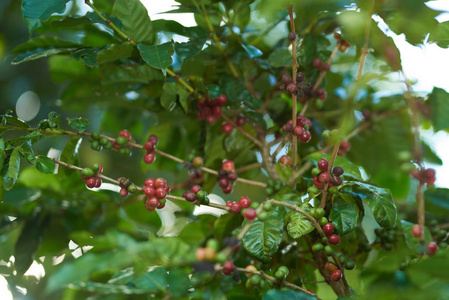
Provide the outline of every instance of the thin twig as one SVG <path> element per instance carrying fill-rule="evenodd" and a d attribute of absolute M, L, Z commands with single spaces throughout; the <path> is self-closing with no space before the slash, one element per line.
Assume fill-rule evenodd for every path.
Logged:
<path fill-rule="evenodd" d="M 297 137 L 292 135 L 292 150 L 293 154 L 292 167 L 292 178 L 291 184 L 294 189 L 296 185 L 296 178 L 295 174 L 297 166 Z M 292 64 L 292 81 L 296 84 L 297 63 L 296 44 L 296 38 L 291 42 L 292 48 L 292 57 L 293 55 Z M 296 123 L 297 110 L 297 97 L 296 93 L 292 93 L 292 120 L 293 124 L 292 125 L 295 129 L 297 122 Z M 292 7 L 290 6 L 288 10 L 290 21 L 290 27 L 292 33 L 296 34 Z"/>
<path fill-rule="evenodd" d="M 357 82 L 361 77 L 363 72 L 363 68 L 365 63 L 368 52 L 368 47 L 370 31 L 372 20 L 372 16 L 375 0 L 371 0 L 371 10 L 370 8 L 368 23 L 365 30 L 365 38 L 363 48 L 362 46 L 360 61 L 359 67 L 357 75 L 355 79 Z"/>
<path fill-rule="evenodd" d="M 255 144 L 259 147 L 261 147 L 262 146 L 259 140 L 258 140 L 253 136 L 245 130 L 239 126 L 238 126 L 228 117 L 224 114 L 223 115 L 223 112 L 221 116 L 228 122 L 231 123 L 234 127 L 235 128 L 239 131 L 249 139 Z"/>

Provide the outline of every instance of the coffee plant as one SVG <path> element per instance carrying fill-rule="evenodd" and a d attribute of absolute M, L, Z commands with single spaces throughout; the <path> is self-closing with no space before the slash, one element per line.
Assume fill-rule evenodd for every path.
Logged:
<path fill-rule="evenodd" d="M 434 187 L 437 173 L 427 165 L 443 163 L 420 136 L 420 129 L 449 130 L 449 93 L 437 87 L 430 93 L 413 91 L 413 82 L 402 73 L 400 53 L 386 31 L 403 34 L 412 45 L 422 45 L 424 40 L 448 47 L 447 23 L 438 23 L 434 17 L 440 13 L 427 7 L 423 1 L 327 0 L 279 1 L 231 0 L 178 0 L 171 14 L 193 13 L 197 25 L 190 28 L 168 19 L 150 20 L 147 8 L 138 0 L 21 0 L 3 2 L 1 27 L 8 41 L 5 73 L 10 78 L 2 80 L 3 99 L 11 99 L 6 90 L 26 86 L 40 95 L 43 103 L 36 120 L 25 122 L 16 115 L 10 102 L 3 102 L 0 129 L 0 212 L 0 271 L 14 297 L 35 299 L 444 299 L 449 293 L 449 261 L 448 238 L 449 189 Z M 41 266 L 43 274 L 27 273 L 31 265 Z M 377 26 L 381 18 L 390 29 Z"/>

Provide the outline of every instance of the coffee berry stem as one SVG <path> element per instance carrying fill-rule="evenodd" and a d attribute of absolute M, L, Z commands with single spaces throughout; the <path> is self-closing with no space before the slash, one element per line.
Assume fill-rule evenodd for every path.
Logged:
<path fill-rule="evenodd" d="M 277 285 L 284 286 L 296 291 L 302 292 L 308 295 L 310 295 L 316 297 L 316 299 L 320 299 L 319 297 L 303 288 L 292 283 L 288 282 L 284 280 L 280 281 L 273 277 L 267 274 L 262 271 L 256 270 L 250 270 L 243 268 L 239 267 L 235 267 L 234 270 L 235 270 L 242 273 L 248 273 L 253 275 L 257 275 L 264 279 L 268 280 L 276 284 Z M 220 271 L 224 268 L 220 265 L 216 265 L 215 268 L 216 271 Z"/>
<path fill-rule="evenodd" d="M 291 184 L 294 189 L 296 185 L 296 176 L 295 176 L 297 165 L 297 150 L 298 142 L 297 137 L 293 135 L 292 138 L 292 151 L 293 155 L 292 164 L 292 171 Z M 291 42 L 292 48 L 292 79 L 294 84 L 296 85 L 297 65 L 296 42 L 296 38 Z M 297 124 L 297 97 L 296 93 L 292 93 L 292 125 L 294 129 Z M 290 23 L 291 33 L 295 34 L 295 26 L 293 12 L 293 8 L 291 5 L 288 9 Z"/>
<path fill-rule="evenodd" d="M 335 161 L 339 148 L 340 142 L 337 142 L 334 146 L 328 166 L 327 171 L 329 173 L 332 171 L 333 165 Z M 327 199 L 329 185 L 330 184 L 326 183 L 322 191 L 322 195 L 321 200 L 320 207 L 323 208 L 325 207 Z"/>

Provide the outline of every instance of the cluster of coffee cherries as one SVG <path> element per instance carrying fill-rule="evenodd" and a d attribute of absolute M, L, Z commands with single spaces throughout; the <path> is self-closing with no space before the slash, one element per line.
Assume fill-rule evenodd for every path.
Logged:
<path fill-rule="evenodd" d="M 329 168 L 329 163 L 327 159 L 323 158 L 318 161 L 317 168 L 312 169 L 312 175 L 314 176 L 313 181 L 315 187 L 319 188 L 323 188 L 326 183 L 329 187 L 342 185 L 342 180 L 340 176 L 344 174 L 344 169 L 339 166 L 333 167 L 332 173 L 327 172 L 328 166 Z"/>
<path fill-rule="evenodd" d="M 100 135 L 98 132 L 94 131 L 89 137 L 88 140 L 91 144 L 91 149 L 97 151 L 101 151 L 104 147 L 104 149 L 109 150 L 113 149 L 113 142 L 111 141 L 105 136 Z"/>
<path fill-rule="evenodd" d="M 153 179 L 155 178 L 148 178 L 145 182 L 142 190 L 146 197 L 145 196 L 143 200 L 145 207 L 148 211 L 153 211 L 157 208 L 158 209 L 164 208 L 166 203 L 166 195 L 170 192 L 171 188 L 167 183 L 165 179 L 161 178 Z"/>
<path fill-rule="evenodd" d="M 113 149 L 117 151 L 121 154 L 127 156 L 129 156 L 131 152 L 129 147 L 128 146 L 128 142 L 132 141 L 131 138 L 131 133 L 127 130 L 126 129 L 120 131 L 118 136 L 115 140 L 113 144 Z"/>
<path fill-rule="evenodd" d="M 278 179 L 278 180 L 269 179 L 267 183 L 267 187 L 265 190 L 268 196 L 270 196 L 277 192 L 281 190 L 284 184 L 282 180 Z M 288 159 L 290 160 L 290 164 L 287 165 L 290 165 L 291 163 L 291 158 L 285 155 L 281 157 L 279 161 L 282 165 L 283 164 L 283 160 L 282 159 L 284 156 L 289 158 Z"/>
<path fill-rule="evenodd" d="M 350 43 L 345 40 L 341 38 L 341 34 L 337 32 L 334 32 L 334 38 L 338 40 L 339 42 L 339 50 L 340 52 L 344 52 L 350 47 Z"/>
<path fill-rule="evenodd" d="M 234 128 L 234 126 L 233 124 L 229 122 L 226 122 L 222 124 L 221 128 L 222 132 L 228 134 L 232 132 Z M 241 116 L 239 116 L 236 118 L 235 125 L 239 127 L 244 125 L 246 122 L 246 121 L 245 117 Z"/>
<path fill-rule="evenodd" d="M 144 155 L 143 159 L 145 163 L 150 164 L 154 162 L 155 158 L 155 152 L 154 154 L 155 146 L 156 146 L 158 142 L 158 137 L 155 135 L 153 134 L 149 136 L 147 142 L 145 143 L 144 148 L 146 150 L 146 154 Z"/>
<path fill-rule="evenodd" d="M 101 164 L 97 163 L 92 166 L 92 168 L 83 168 L 81 171 L 81 176 L 84 181 L 85 179 L 86 186 L 89 188 L 98 188 L 100 187 L 102 183 L 102 179 L 98 176 L 98 174 L 102 174 L 103 168 Z"/>
<path fill-rule="evenodd" d="M 186 188 L 189 188 L 194 185 L 203 181 L 203 174 L 201 170 L 200 169 L 203 165 L 203 158 L 199 156 L 197 156 L 193 158 L 192 162 L 186 161 L 183 164 L 186 169 L 187 169 L 190 176 L 190 180 L 186 181 L 186 185 L 185 183 Z"/>
<path fill-rule="evenodd" d="M 225 106 L 228 100 L 225 94 L 218 96 L 220 97 L 209 99 L 207 95 L 205 100 L 198 100 L 197 105 L 199 110 L 198 113 L 198 118 L 205 121 L 210 124 L 214 123 L 220 119 L 222 112 L 222 107 Z"/>
<path fill-rule="evenodd" d="M 376 227 L 375 232 L 375 233 L 377 237 L 375 241 L 376 244 L 380 244 L 383 250 L 390 251 L 394 248 L 394 246 L 397 240 L 397 233 L 395 229 L 377 228 Z"/>
<path fill-rule="evenodd" d="M 238 177 L 237 173 L 233 170 L 235 170 L 235 166 L 234 162 L 230 160 L 227 160 L 222 163 L 222 168 L 218 171 L 217 180 L 219 185 L 222 189 L 223 193 L 228 194 L 232 192 L 233 188 L 232 182 L 236 181 Z"/>
<path fill-rule="evenodd" d="M 257 216 L 257 212 L 255 208 L 250 207 L 251 205 L 251 201 L 248 197 L 244 196 L 237 201 L 238 202 L 228 201 L 226 202 L 226 206 L 229 207 L 229 211 L 236 214 L 241 212 L 243 208 L 244 209 L 243 214 L 244 218 L 250 221 L 254 220 Z"/>
<path fill-rule="evenodd" d="M 312 97 L 316 94 L 316 90 L 314 93 L 312 90 L 312 84 L 309 82 L 304 82 L 304 77 L 305 79 L 304 73 L 300 72 L 299 71 L 296 75 L 296 82 L 293 82 L 292 78 L 289 74 L 285 73 L 282 75 L 281 79 L 282 83 L 279 87 L 280 90 L 285 90 L 292 94 L 297 94 L 295 95 L 299 98 L 297 99 L 303 99 L 305 97 Z"/>
<path fill-rule="evenodd" d="M 310 141 L 311 137 L 309 130 L 310 129 L 312 125 L 310 120 L 303 116 L 299 115 L 296 118 L 296 125 L 297 126 L 293 127 L 293 121 L 289 120 L 287 123 L 282 126 L 282 130 L 286 133 L 293 133 L 301 142 L 306 143 Z"/>
<path fill-rule="evenodd" d="M 217 253 L 217 252 L 219 248 L 219 242 L 215 239 L 209 239 L 207 242 L 205 247 L 201 247 L 197 248 L 195 255 L 196 259 L 199 261 L 211 261 L 209 262 L 218 261 L 226 261 L 227 256 L 225 254 L 222 258 L 222 253 Z"/>
<path fill-rule="evenodd" d="M 200 204 L 208 205 L 210 202 L 206 192 L 202 190 L 201 186 L 197 185 L 193 185 L 195 186 L 192 186 L 190 191 L 185 191 L 182 195 L 182 197 L 186 199 L 189 202 L 197 202 Z"/>
<path fill-rule="evenodd" d="M 435 178 L 436 173 L 434 169 L 430 168 L 426 168 L 428 169 L 423 169 L 422 171 L 415 169 L 410 172 L 411 176 L 418 180 L 421 184 L 427 184 L 427 186 L 433 185 L 436 180 L 436 176 Z"/>

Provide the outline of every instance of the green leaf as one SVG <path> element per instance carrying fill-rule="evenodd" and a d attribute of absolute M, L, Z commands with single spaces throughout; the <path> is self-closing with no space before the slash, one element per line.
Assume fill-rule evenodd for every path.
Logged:
<path fill-rule="evenodd" d="M 262 299 L 265 300 L 312 300 L 316 298 L 314 296 L 308 295 L 304 293 L 291 290 L 282 290 L 272 289 L 266 292 Z"/>
<path fill-rule="evenodd" d="M 166 72 L 165 69 L 172 64 L 172 59 L 171 57 L 174 53 L 173 41 L 171 41 L 166 43 L 158 45 L 152 46 L 142 44 L 138 44 L 138 48 L 143 59 L 151 66 L 155 68 L 161 69 L 165 76 Z"/>
<path fill-rule="evenodd" d="M 428 144 L 423 141 L 421 141 L 421 143 L 423 151 L 423 156 L 424 160 L 430 163 L 438 165 L 442 165 L 443 163 L 441 159 L 432 149 Z"/>
<path fill-rule="evenodd" d="M 295 204 L 300 204 L 302 203 L 301 196 L 298 191 L 297 191 L 290 186 L 288 185 L 284 185 L 273 197 L 274 200 L 276 200 L 284 202 L 289 202 Z"/>
<path fill-rule="evenodd" d="M 449 47 L 449 21 L 444 22 L 440 23 L 436 26 L 435 30 L 431 31 L 428 39 L 428 43 L 435 42 L 439 45 L 438 46 L 445 48 Z"/>
<path fill-rule="evenodd" d="M 204 45 L 206 40 L 202 40 L 194 41 L 196 40 L 192 40 L 190 41 L 181 43 L 177 42 L 173 45 L 180 61 L 183 62 L 188 59 L 200 52 Z"/>
<path fill-rule="evenodd" d="M 435 188 L 437 189 L 426 190 L 424 194 L 425 198 L 426 211 L 428 211 L 438 216 L 445 216 L 449 214 L 449 189 L 443 188 Z"/>
<path fill-rule="evenodd" d="M 190 93 L 183 88 L 182 86 L 175 82 L 166 82 L 163 87 L 163 92 L 161 96 L 161 104 L 166 110 L 170 111 L 175 108 L 176 104 L 177 94 L 179 97 L 179 101 L 185 112 L 187 112 L 188 107 L 187 98 Z"/>
<path fill-rule="evenodd" d="M 24 157 L 25 157 L 28 162 L 33 165 L 35 165 L 37 159 L 31 146 L 31 140 L 29 140 L 22 144 L 22 145 L 20 148 L 20 154 Z"/>
<path fill-rule="evenodd" d="M 134 42 L 139 43 L 145 42 L 150 44 L 154 42 L 155 34 L 152 29 L 152 23 L 149 16 L 148 12 L 144 5 L 138 0 L 116 0 L 113 9 L 113 14 L 118 17 L 121 21 L 123 25 L 123 29 L 126 35 L 131 38 Z"/>
<path fill-rule="evenodd" d="M 307 218 L 307 217 L 300 213 L 292 211 L 287 213 L 286 219 L 288 219 L 287 230 L 289 234 L 292 238 L 296 239 L 313 231 L 316 228 L 312 224 Z M 309 203 L 304 203 L 299 207 L 303 210 L 309 214 L 311 207 Z"/>
<path fill-rule="evenodd" d="M 343 168 L 344 172 L 343 176 L 345 176 L 353 178 L 358 180 L 362 180 L 361 174 L 359 169 L 357 165 L 353 163 L 346 158 L 342 156 L 336 156 L 334 164 L 334 166 L 339 166 Z M 316 165 L 318 164 L 317 163 L 321 158 L 325 158 L 329 161 L 331 157 L 331 154 L 324 154 L 320 152 L 314 152 L 303 158 L 309 160 L 310 160 Z"/>
<path fill-rule="evenodd" d="M 397 216 L 397 211 L 391 192 L 387 189 L 376 187 L 365 183 L 352 181 L 351 183 L 358 186 L 358 188 L 353 189 L 364 201 L 372 213 L 375 219 L 379 225 L 385 228 L 391 228 L 395 227 Z"/>
<path fill-rule="evenodd" d="M 55 170 L 55 164 L 53 160 L 48 157 L 44 156 L 39 156 L 37 157 L 36 166 L 37 170 L 38 170 L 43 173 L 48 174 L 53 174 Z"/>
<path fill-rule="evenodd" d="M 5 149 L 5 142 L 2 137 L 1 139 L 0 137 L 0 172 L 2 169 L 4 164 L 5 158 L 6 160 L 6 155 L 4 151 Z"/>
<path fill-rule="evenodd" d="M 22 0 L 22 11 L 24 18 L 29 19 L 42 20 L 46 20 L 54 13 L 63 13 L 66 8 L 66 3 L 71 0 Z"/>
<path fill-rule="evenodd" d="M 449 251 L 446 249 L 440 249 L 436 254 L 429 259 L 423 259 L 409 266 L 406 270 L 407 275 L 411 280 L 415 284 L 419 287 L 424 288 L 428 288 L 435 284 L 443 286 L 447 286 L 447 271 L 449 268 Z"/>
<path fill-rule="evenodd" d="M 358 215 L 356 209 L 354 205 L 349 204 L 341 198 L 337 198 L 333 200 L 333 205 L 329 217 L 329 219 L 332 223 L 337 231 L 339 235 L 344 235 L 352 231 L 356 228 L 357 224 Z"/>
<path fill-rule="evenodd" d="M 262 107 L 262 101 L 252 96 L 249 90 L 242 85 L 240 81 L 235 80 L 226 78 L 222 78 L 220 85 L 225 92 L 230 102 L 233 102 L 237 104 L 243 103 L 248 107 L 252 109 L 258 109 Z"/>
<path fill-rule="evenodd" d="M 188 290 L 191 286 L 190 280 L 187 273 L 184 271 L 180 269 L 172 269 L 167 276 L 168 285 L 170 290 L 170 294 L 175 298 L 180 298 L 184 296 L 188 293 Z"/>
<path fill-rule="evenodd" d="M 263 52 L 254 46 L 241 44 L 242 46 L 248 54 L 249 54 L 250 58 L 258 57 L 263 55 Z"/>
<path fill-rule="evenodd" d="M 3 179 L 3 188 L 8 191 L 12 189 L 13 186 L 17 180 L 19 174 L 21 157 L 20 159 L 20 146 L 16 146 L 18 147 L 15 147 L 10 157 L 8 170 L 6 175 Z"/>
<path fill-rule="evenodd" d="M 88 125 L 88 120 L 84 118 L 80 117 L 78 118 L 67 118 L 69 126 L 75 129 L 80 133 L 84 132 L 87 129 Z"/>
<path fill-rule="evenodd" d="M 132 54 L 135 48 L 135 46 L 128 42 L 123 42 L 125 43 L 119 44 L 112 43 L 107 46 L 106 49 L 99 51 L 96 60 L 97 64 L 101 64 L 114 61 L 119 59 L 122 58 L 130 57 Z"/>
<path fill-rule="evenodd" d="M 434 130 L 437 131 L 449 128 L 449 118 L 447 117 L 449 114 L 449 94 L 445 90 L 440 88 L 435 87 L 430 95 L 430 104 L 432 108 L 432 121 L 434 126 Z"/>
<path fill-rule="evenodd" d="M 272 256 L 277 250 L 282 238 L 283 226 L 283 221 L 284 207 L 277 207 L 272 211 L 271 211 L 267 220 L 263 221 L 257 220 L 253 221 L 248 231 L 243 238 L 243 244 L 246 250 L 253 256 L 264 263 L 270 262 Z M 243 221 L 245 225 L 248 221 Z"/>
<path fill-rule="evenodd" d="M 70 139 L 66 144 L 61 154 L 61 160 L 70 164 L 78 166 L 79 162 L 78 150 L 80 143 L 81 137 L 75 136 Z M 59 168 L 57 173 L 68 175 L 74 172 L 75 170 L 70 169 L 66 168 Z"/>
<path fill-rule="evenodd" d="M 279 48 L 275 50 L 269 55 L 269 62 L 272 67 L 287 67 L 291 66 L 292 62 L 292 53 L 286 48 Z"/>
<path fill-rule="evenodd" d="M 91 293 L 102 294 L 128 295 L 136 295 L 140 294 L 153 293 L 161 290 L 156 290 L 148 288 L 137 288 L 132 286 L 124 285 L 118 285 L 103 283 L 92 282 L 88 281 L 89 282 L 82 282 L 69 284 L 68 287 L 71 289 L 79 290 L 83 290 L 87 291 Z"/>

